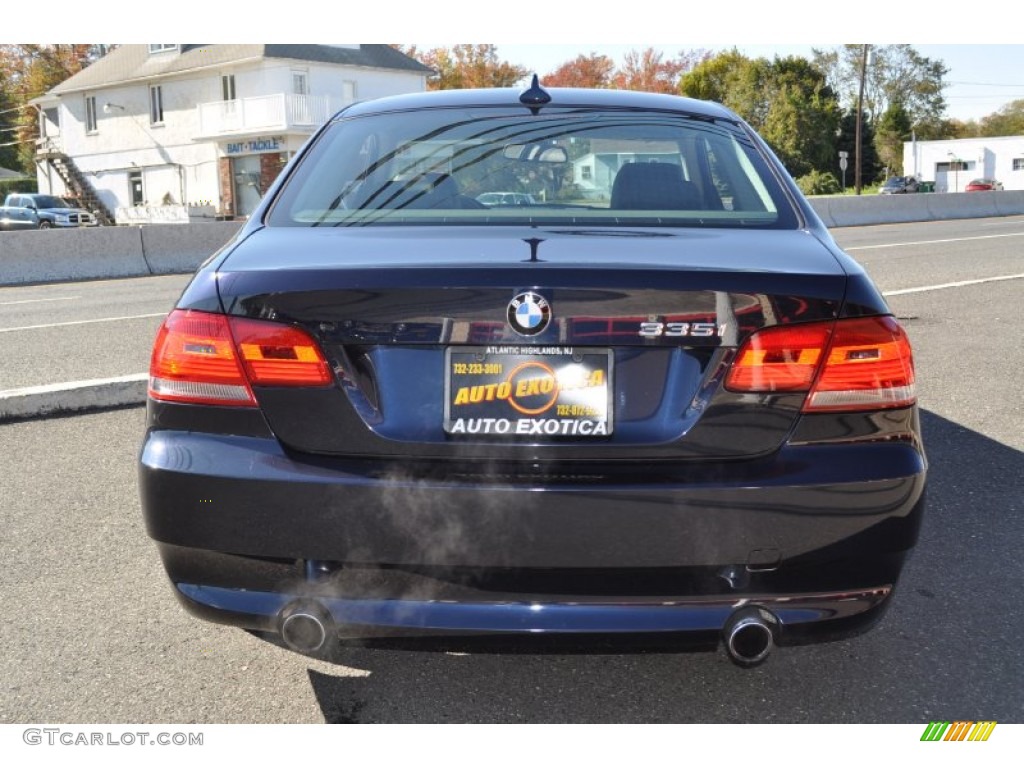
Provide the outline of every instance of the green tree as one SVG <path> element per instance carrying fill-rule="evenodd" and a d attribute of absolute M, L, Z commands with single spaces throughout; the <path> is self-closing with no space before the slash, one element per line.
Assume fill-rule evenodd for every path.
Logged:
<path fill-rule="evenodd" d="M 734 49 L 730 51 L 719 53 L 698 64 L 683 76 L 680 82 L 680 92 L 684 95 L 699 99 L 718 102 L 730 108 L 753 125 L 758 125 L 763 121 L 764 111 L 762 95 L 760 91 L 761 79 L 759 68 L 754 61 Z"/>
<path fill-rule="evenodd" d="M 805 195 L 832 195 L 841 193 L 841 187 L 839 182 L 832 173 L 813 170 L 809 174 L 802 176 L 796 180 L 798 186 Z"/>
<path fill-rule="evenodd" d="M 920 122 L 912 125 L 913 134 L 919 140 L 933 140 L 963 138 L 971 138 L 980 136 L 980 127 L 977 120 L 964 121 L 954 118 L 948 118 L 944 118 Z"/>
<path fill-rule="evenodd" d="M 835 152 L 835 141 L 841 115 L 836 97 L 826 83 L 824 74 L 803 57 L 777 58 L 767 66 L 762 65 L 764 90 L 768 104 L 760 133 L 772 146 L 793 176 L 802 176 L 813 170 L 830 170 Z"/>
<path fill-rule="evenodd" d="M 824 74 L 809 61 L 800 57 L 750 59 L 734 49 L 717 55 L 699 64 L 682 78 L 679 88 L 684 95 L 723 103 L 752 125 L 774 149 L 791 174 L 801 177 L 813 170 L 832 171 L 836 133 L 840 120 L 840 112 L 835 95 L 827 84 Z"/>
<path fill-rule="evenodd" d="M 980 122 L 979 136 L 987 137 L 1016 136 L 1024 135 L 1024 99 L 1010 102 L 997 111 L 982 118 Z"/>
<path fill-rule="evenodd" d="M 839 165 L 838 151 L 848 152 L 848 167 L 845 175 L 846 187 L 853 187 L 855 175 L 855 146 L 856 112 L 852 110 L 843 113 L 835 146 L 836 153 L 829 169 L 841 180 L 844 176 Z M 878 158 L 874 140 L 874 127 L 869 115 L 864 114 L 862 124 L 862 182 L 868 185 L 880 178 L 883 168 Z"/>
<path fill-rule="evenodd" d="M 945 76 L 949 72 L 944 62 L 923 56 L 910 45 L 868 45 L 868 62 L 865 79 L 864 98 L 864 109 L 872 115 L 883 115 L 893 103 L 900 102 L 910 118 L 912 127 L 934 125 L 943 118 L 946 106 L 943 93 Z M 832 50 L 814 50 L 813 61 L 818 68 L 825 73 L 829 83 L 847 109 L 855 109 L 859 89 L 861 68 L 865 45 L 851 44 Z"/>
<path fill-rule="evenodd" d="M 912 135 L 912 129 L 910 117 L 901 102 L 897 101 L 892 103 L 879 120 L 875 130 L 874 143 L 880 161 L 888 170 L 889 175 L 903 175 L 903 154 L 904 142 L 909 141 Z"/>

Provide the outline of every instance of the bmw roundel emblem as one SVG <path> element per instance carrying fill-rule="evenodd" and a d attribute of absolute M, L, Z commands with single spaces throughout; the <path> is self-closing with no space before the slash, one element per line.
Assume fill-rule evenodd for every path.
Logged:
<path fill-rule="evenodd" d="M 536 293 L 527 291 L 516 295 L 510 303 L 507 310 L 507 320 L 512 329 L 517 333 L 524 336 L 533 336 L 542 333 L 549 325 L 551 318 L 551 309 L 549 303 L 541 296 Z"/>

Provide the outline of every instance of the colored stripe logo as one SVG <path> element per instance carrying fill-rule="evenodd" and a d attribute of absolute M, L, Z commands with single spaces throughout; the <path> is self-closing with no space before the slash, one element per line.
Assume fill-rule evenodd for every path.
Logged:
<path fill-rule="evenodd" d="M 960 721 L 952 722 L 945 721 L 941 722 L 930 722 L 926 728 L 920 740 L 925 741 L 987 741 L 998 722 L 994 721 Z"/>

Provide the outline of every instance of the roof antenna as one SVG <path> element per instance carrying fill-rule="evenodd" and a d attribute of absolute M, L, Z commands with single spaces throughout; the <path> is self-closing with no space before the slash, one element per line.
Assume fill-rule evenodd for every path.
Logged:
<path fill-rule="evenodd" d="M 521 103 L 530 107 L 532 112 L 536 115 L 539 110 L 540 106 L 547 104 L 551 101 L 551 95 L 540 86 L 537 74 L 533 74 L 531 87 L 521 93 L 519 99 Z"/>

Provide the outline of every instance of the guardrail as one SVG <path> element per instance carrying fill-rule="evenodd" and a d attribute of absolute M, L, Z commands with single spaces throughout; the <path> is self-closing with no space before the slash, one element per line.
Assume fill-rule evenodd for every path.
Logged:
<path fill-rule="evenodd" d="M 191 272 L 232 237 L 241 225 L 234 222 L 109 227 L 21 232 L 0 232 L 0 285 L 156 275 Z M 925 193 L 902 195 L 876 195 L 810 198 L 810 203 L 828 227 L 838 227 L 1001 216 L 1024 214 L 1024 191 L 969 193 Z"/>
<path fill-rule="evenodd" d="M 61 230 L 56 229 L 18 232 L 0 232 L 0 285 L 160 275 L 192 272 L 207 258 L 225 244 L 241 226 L 236 222 L 212 222 L 195 224 L 176 224 L 118 227 L 97 227 Z"/>
<path fill-rule="evenodd" d="M 810 198 L 809 202 L 828 227 L 862 226 L 878 224 L 991 217 L 1024 214 L 1024 191 L 998 192 L 950 193 L 925 193 L 894 195 L 877 195 L 818 197 Z"/>

